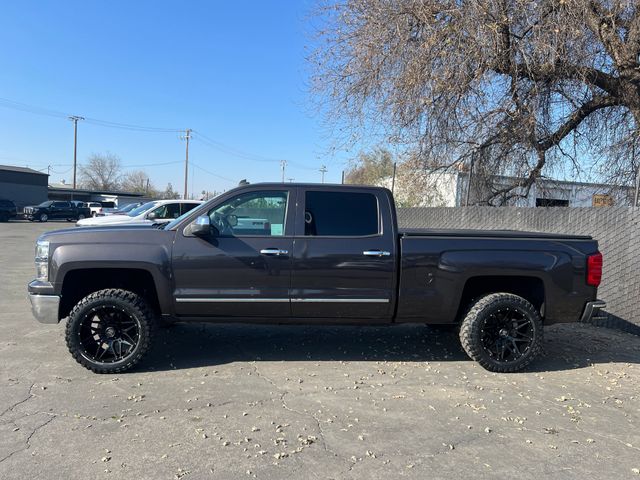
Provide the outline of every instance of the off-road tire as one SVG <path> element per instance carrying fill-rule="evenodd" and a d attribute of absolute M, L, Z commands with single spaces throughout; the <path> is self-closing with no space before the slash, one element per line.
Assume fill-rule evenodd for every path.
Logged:
<path fill-rule="evenodd" d="M 523 369 L 533 361 L 542 352 L 543 334 L 543 324 L 540 314 L 532 304 L 523 298 L 509 293 L 494 293 L 482 297 L 472 304 L 462 321 L 459 336 L 463 348 L 470 358 L 474 360 L 486 369 L 493 372 L 508 373 L 519 371 Z M 501 309 L 514 309 L 528 319 L 532 327 L 532 340 L 526 352 L 516 360 L 508 362 L 500 362 L 493 358 L 487 351 L 483 345 L 483 329 L 489 316 Z"/>
<path fill-rule="evenodd" d="M 155 314 L 143 298 L 132 292 L 120 289 L 106 289 L 92 293 L 84 298 L 72 309 L 66 325 L 65 338 L 68 349 L 75 360 L 86 368 L 96 373 L 103 374 L 120 373 L 130 369 L 140 361 L 150 348 L 155 329 Z M 138 321 L 140 328 L 139 339 L 132 353 L 122 361 L 111 363 L 96 362 L 84 355 L 79 338 L 80 325 L 85 317 L 94 307 L 106 305 L 117 308 Z"/>

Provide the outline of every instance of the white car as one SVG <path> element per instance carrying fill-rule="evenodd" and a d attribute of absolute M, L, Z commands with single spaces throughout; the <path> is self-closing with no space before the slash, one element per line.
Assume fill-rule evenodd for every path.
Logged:
<path fill-rule="evenodd" d="M 159 222 L 169 222 L 198 206 L 203 203 L 202 201 L 188 200 L 160 200 L 148 202 L 132 210 L 127 215 L 119 215 L 103 216 L 88 218 L 78 221 L 75 225 L 80 227 L 91 226 L 128 225 L 131 224 L 151 224 Z"/>

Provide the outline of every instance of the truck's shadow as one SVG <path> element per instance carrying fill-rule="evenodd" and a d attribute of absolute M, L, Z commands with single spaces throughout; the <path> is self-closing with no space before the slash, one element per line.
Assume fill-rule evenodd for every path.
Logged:
<path fill-rule="evenodd" d="M 178 324 L 168 329 L 163 329 L 158 332 L 153 349 L 136 371 L 159 371 L 213 366 L 232 362 L 261 361 L 356 361 L 471 362 L 461 348 L 456 333 L 418 325 L 386 327 L 269 326 L 242 325 Z M 640 337 L 611 330 L 579 324 L 550 326 L 545 332 L 545 353 L 527 371 L 545 371 L 566 370 L 585 367 L 594 363 L 623 362 L 640 363 Z"/>

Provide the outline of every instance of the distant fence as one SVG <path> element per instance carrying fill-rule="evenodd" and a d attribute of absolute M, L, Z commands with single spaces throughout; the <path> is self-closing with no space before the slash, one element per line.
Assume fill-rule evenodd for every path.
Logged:
<path fill-rule="evenodd" d="M 398 214 L 398 220 L 401 227 L 410 228 L 452 228 L 525 230 L 541 232 L 592 235 L 599 243 L 599 248 L 604 257 L 603 279 L 598 296 L 607 302 L 608 320 L 598 321 L 598 325 L 618 328 L 640 334 L 640 310 L 637 305 L 640 300 L 640 210 L 629 207 L 584 208 L 538 208 L 480 207 L 441 208 L 400 208 Z"/>

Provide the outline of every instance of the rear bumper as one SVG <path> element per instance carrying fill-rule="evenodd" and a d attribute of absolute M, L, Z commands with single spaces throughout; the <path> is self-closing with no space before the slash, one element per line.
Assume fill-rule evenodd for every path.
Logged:
<path fill-rule="evenodd" d="M 33 315 L 40 323 L 51 324 L 55 324 L 59 323 L 59 314 L 60 296 L 56 295 L 43 295 L 30 293 L 29 296 Z"/>
<path fill-rule="evenodd" d="M 606 302 L 599 300 L 587 302 L 580 321 L 583 322 L 590 322 L 596 320 L 602 320 L 607 318 L 607 315 L 603 312 L 601 310 L 606 307 Z"/>

